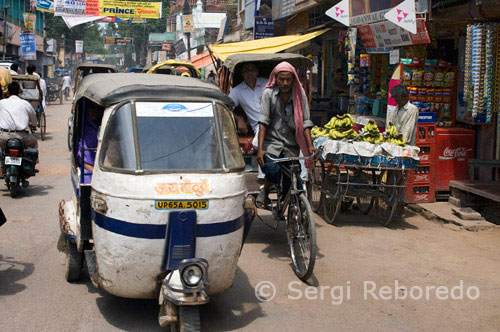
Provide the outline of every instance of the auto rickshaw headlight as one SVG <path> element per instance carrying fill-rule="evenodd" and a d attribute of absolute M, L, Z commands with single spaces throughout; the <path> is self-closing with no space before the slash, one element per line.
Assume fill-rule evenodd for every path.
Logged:
<path fill-rule="evenodd" d="M 182 270 L 181 275 L 182 280 L 187 286 L 194 287 L 198 285 L 203 279 L 203 270 L 197 264 L 193 264 L 187 266 Z"/>

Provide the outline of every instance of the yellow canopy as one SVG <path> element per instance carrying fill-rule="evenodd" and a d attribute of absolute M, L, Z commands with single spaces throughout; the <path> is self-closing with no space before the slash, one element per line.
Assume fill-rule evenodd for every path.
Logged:
<path fill-rule="evenodd" d="M 290 35 L 253 40 L 241 42 L 213 45 L 209 45 L 209 48 L 214 56 L 224 61 L 229 55 L 237 53 L 249 53 L 270 54 L 277 53 L 295 46 L 314 38 L 330 30 L 329 28 L 317 31 L 302 35 Z"/>

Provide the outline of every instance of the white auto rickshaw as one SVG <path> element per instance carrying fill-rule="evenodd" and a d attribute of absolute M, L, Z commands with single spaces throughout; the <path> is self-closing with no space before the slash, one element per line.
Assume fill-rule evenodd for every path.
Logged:
<path fill-rule="evenodd" d="M 252 220 L 252 200 L 247 198 L 244 177 L 244 163 L 238 143 L 234 120 L 231 114 L 232 101 L 216 87 L 198 79 L 166 75 L 148 75 L 131 73 L 89 75 L 83 79 L 75 97 L 73 125 L 75 129 L 72 142 L 71 175 L 75 196 L 73 200 L 60 203 L 59 214 L 62 241 L 67 254 L 66 277 L 68 281 L 78 280 L 84 261 L 93 284 L 116 296 L 130 298 L 159 298 L 160 307 L 159 323 L 173 330 L 199 331 L 199 316 L 197 306 L 209 302 L 209 296 L 223 291 L 232 285 L 240 252 Z"/>

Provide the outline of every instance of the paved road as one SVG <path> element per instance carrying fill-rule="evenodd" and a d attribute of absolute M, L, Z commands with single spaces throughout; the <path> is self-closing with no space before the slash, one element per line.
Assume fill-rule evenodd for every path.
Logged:
<path fill-rule="evenodd" d="M 500 324 L 500 231 L 496 229 L 473 233 L 450 226 L 430 222 L 417 215 L 409 214 L 405 221 L 398 221 L 389 228 L 379 227 L 372 218 L 360 215 L 354 211 L 342 215 L 337 227 L 328 225 L 318 215 L 317 224 L 319 253 L 311 288 L 298 282 L 291 270 L 283 228 L 275 232 L 256 219 L 242 254 L 233 287 L 222 294 L 212 297 L 211 302 L 201 309 L 203 331 L 497 331 Z M 87 277 L 74 285 L 64 281 L 64 255 L 55 249 L 59 234 L 57 204 L 62 199 L 70 199 L 72 190 L 69 178 L 69 153 L 66 147 L 66 121 L 71 104 L 51 105 L 48 111 L 48 140 L 40 143 L 40 173 L 30 180 L 31 186 L 15 199 L 10 198 L 4 184 L 0 184 L 0 205 L 10 220 L 0 230 L 0 331 L 161 331 L 157 324 L 157 301 L 132 300 L 117 298 L 94 288 Z M 440 300 L 434 288 L 442 285 L 439 295 L 462 282 L 464 300 Z M 263 288 L 259 294 L 268 302 L 257 300 L 254 287 L 264 281 L 272 281 L 276 290 L 275 298 L 270 299 L 269 288 Z M 412 291 L 413 299 L 402 289 L 394 291 L 396 279 L 400 286 Z M 455 288 L 454 297 L 460 297 L 459 288 Z M 419 300 L 419 288 L 424 292 Z M 271 222 L 267 216 L 263 216 L 264 221 Z M 426 285 L 429 295 L 426 301 Z"/>

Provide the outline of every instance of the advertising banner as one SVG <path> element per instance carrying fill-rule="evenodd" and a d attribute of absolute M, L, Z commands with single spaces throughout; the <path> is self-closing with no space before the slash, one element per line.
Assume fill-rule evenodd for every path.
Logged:
<path fill-rule="evenodd" d="M 24 27 L 23 32 L 26 33 L 33 33 L 36 23 L 36 15 L 31 13 L 25 13 L 23 14 L 24 20 Z"/>
<path fill-rule="evenodd" d="M 193 16 L 191 15 L 183 15 L 182 18 L 183 33 L 190 33 L 194 32 L 194 25 Z"/>
<path fill-rule="evenodd" d="M 364 47 L 368 49 L 375 48 L 381 48 L 396 47 L 410 45 L 431 43 L 425 23 L 423 19 L 417 19 L 417 33 L 413 34 L 406 30 L 390 22 L 385 21 L 385 22 L 376 23 L 358 27 Z"/>
<path fill-rule="evenodd" d="M 336 20 L 344 25 L 349 26 L 350 21 L 349 8 L 349 0 L 343 0 L 337 4 L 329 9 L 325 12 L 326 15 Z"/>
<path fill-rule="evenodd" d="M 115 37 L 105 37 L 105 44 L 115 44 Z"/>
<path fill-rule="evenodd" d="M 85 16 L 85 10 L 86 0 L 54 0 L 54 16 Z"/>
<path fill-rule="evenodd" d="M 86 0 L 85 11 L 85 15 L 100 16 L 100 0 Z"/>
<path fill-rule="evenodd" d="M 161 14 L 162 2 L 145 2 L 133 1 L 111 0 L 100 0 L 100 16 L 118 16 L 122 18 L 146 18 L 157 19 L 161 18 Z"/>
<path fill-rule="evenodd" d="M 62 16 L 63 19 L 69 29 L 71 29 L 75 26 L 86 23 L 98 20 L 104 17 L 100 16 Z"/>
<path fill-rule="evenodd" d="M 79 53 L 79 54 L 83 53 L 83 40 L 75 40 L 75 53 Z"/>
<path fill-rule="evenodd" d="M 387 12 L 384 16 L 387 20 L 395 24 L 412 33 L 412 34 L 416 34 L 417 30 L 416 25 L 416 21 L 415 0 L 405 0 L 404 2 Z"/>
<path fill-rule="evenodd" d="M 115 38 L 115 41 L 116 45 L 122 45 L 120 46 L 126 45 L 132 42 L 132 38 Z"/>
<path fill-rule="evenodd" d="M 36 9 L 40 11 L 50 12 L 53 13 L 54 11 L 54 5 L 53 1 L 49 0 L 37 0 L 36 3 Z"/>
<path fill-rule="evenodd" d="M 35 34 L 33 33 L 23 33 L 19 35 L 20 37 L 20 51 L 21 57 L 25 60 L 36 60 L 36 51 Z"/>

